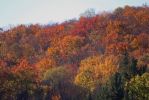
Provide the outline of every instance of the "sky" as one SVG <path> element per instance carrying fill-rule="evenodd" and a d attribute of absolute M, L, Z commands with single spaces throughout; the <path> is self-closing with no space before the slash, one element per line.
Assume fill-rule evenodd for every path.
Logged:
<path fill-rule="evenodd" d="M 78 18 L 81 13 L 90 8 L 94 8 L 96 12 L 108 11 L 112 11 L 116 8 L 118 7 L 122 7 L 126 5 L 135 6 L 141 6 L 141 5 L 146 3 L 149 4 L 149 0 L 0 0 L 0 27 L 3 27 L 11 25 L 28 24 L 38 24 L 36 23 L 43 24 L 47 24 L 51 22 L 63 22 L 63 21 L 75 18 Z"/>

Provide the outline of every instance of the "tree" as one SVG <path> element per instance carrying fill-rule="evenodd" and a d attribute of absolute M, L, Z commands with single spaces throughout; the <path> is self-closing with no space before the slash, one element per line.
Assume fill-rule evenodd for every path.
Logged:
<path fill-rule="evenodd" d="M 36 87 L 37 83 L 39 79 L 38 78 L 38 73 L 36 69 L 35 69 L 33 65 L 29 64 L 29 63 L 26 59 L 22 59 L 19 64 L 11 69 L 11 74 L 12 72 L 13 76 L 10 80 L 10 82 L 13 82 L 14 80 L 14 86 L 16 87 L 11 86 L 13 87 L 9 87 L 11 88 L 9 89 L 14 88 L 16 93 L 15 96 L 18 99 L 26 99 L 24 100 L 31 98 L 33 96 L 34 90 Z M 9 86 L 9 83 L 8 84 Z"/>
<path fill-rule="evenodd" d="M 124 28 L 124 23 L 122 21 L 118 20 L 113 20 L 115 21 L 109 21 L 108 25 L 106 29 L 106 31 L 108 34 L 115 33 L 120 34 L 124 34 L 125 33 Z"/>
<path fill-rule="evenodd" d="M 89 18 L 95 16 L 95 10 L 92 8 L 91 8 L 87 10 L 79 16 L 84 17 L 85 17 Z"/>
<path fill-rule="evenodd" d="M 143 55 L 138 58 L 137 67 L 139 71 L 140 76 L 141 75 L 147 71 L 148 73 L 148 67 L 147 67 L 149 60 L 149 54 L 147 53 Z"/>
<path fill-rule="evenodd" d="M 125 77 L 126 75 L 128 79 L 129 78 L 136 75 L 137 73 L 138 75 L 137 71 L 138 73 L 137 62 L 138 62 L 137 59 L 133 58 L 135 57 L 129 56 L 129 55 L 126 51 L 124 55 L 120 55 L 119 58 L 120 60 L 119 61 L 120 69 L 119 67 L 119 72 L 125 75 Z"/>
<path fill-rule="evenodd" d="M 86 59 L 81 61 L 80 67 L 77 75 L 75 78 L 75 84 L 76 84 L 84 88 L 89 89 L 87 90 L 93 92 L 98 86 L 99 85 L 106 83 L 106 82 L 109 78 L 112 75 L 117 71 L 118 67 L 117 63 L 117 59 L 113 56 L 106 57 L 94 56 L 93 57 L 89 57 Z"/>
<path fill-rule="evenodd" d="M 58 100 L 64 99 L 65 100 L 67 97 L 68 99 L 67 92 L 67 88 L 69 85 L 71 81 L 71 77 L 70 72 L 65 68 L 67 67 L 58 67 L 56 68 L 55 68 L 47 70 L 47 71 L 44 76 L 44 80 L 43 78 L 44 83 L 48 85 L 50 89 L 49 91 L 51 95 L 52 96 L 48 98 L 51 98 L 55 96 L 59 98 Z M 54 98 L 53 100 L 55 100 Z"/>
<path fill-rule="evenodd" d="M 107 83 L 102 85 L 98 88 L 96 89 L 97 90 L 93 92 L 93 96 L 94 100 L 112 100 L 111 96 L 112 90 L 111 92 L 111 88 L 108 81 Z"/>
<path fill-rule="evenodd" d="M 110 85 L 111 83 L 110 87 L 111 85 L 111 99 L 114 100 L 122 100 L 122 99 L 124 96 L 124 84 L 125 80 L 124 82 L 123 78 L 120 73 L 114 73 L 116 74 L 112 76 L 110 80 Z"/>
<path fill-rule="evenodd" d="M 50 57 L 45 57 L 41 59 L 39 59 L 41 60 L 37 62 L 35 66 L 36 68 L 36 70 L 37 68 L 40 75 L 41 78 L 43 78 L 45 72 L 48 70 L 53 68 L 57 65 L 55 60 Z"/>
<path fill-rule="evenodd" d="M 128 91 L 128 95 L 130 100 L 148 100 L 149 98 L 149 91 L 148 93 L 149 89 L 149 73 L 145 73 L 141 76 L 138 76 L 138 75 L 132 78 L 131 79 L 131 80 L 126 83 L 125 86 L 126 90 Z"/>
<path fill-rule="evenodd" d="M 69 35 L 65 36 L 56 42 L 58 43 L 53 46 L 54 47 L 48 48 L 47 53 L 48 56 L 55 60 L 58 64 L 69 63 L 69 64 L 72 63 L 77 63 L 78 61 L 79 59 L 80 61 L 82 51 L 81 50 L 81 49 L 84 44 L 84 38 L 79 36 L 78 36 Z"/>

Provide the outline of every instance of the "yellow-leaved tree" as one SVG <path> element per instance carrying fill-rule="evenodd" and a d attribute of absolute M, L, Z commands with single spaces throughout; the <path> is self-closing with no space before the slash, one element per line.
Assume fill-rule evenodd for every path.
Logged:
<path fill-rule="evenodd" d="M 112 56 L 105 56 L 107 57 L 101 56 L 92 56 L 94 57 L 90 57 L 81 61 L 80 67 L 78 73 L 75 78 L 75 84 L 76 84 L 86 89 L 87 89 L 92 92 L 93 91 L 100 85 L 105 83 L 109 78 L 110 76 L 116 72 L 117 72 L 118 68 L 118 61 L 116 57 Z"/>

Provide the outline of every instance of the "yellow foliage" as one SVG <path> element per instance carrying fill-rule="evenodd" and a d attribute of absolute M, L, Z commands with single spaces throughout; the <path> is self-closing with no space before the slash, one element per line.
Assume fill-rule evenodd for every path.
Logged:
<path fill-rule="evenodd" d="M 100 56 L 93 56 L 81 61 L 81 62 L 78 74 L 77 75 L 75 78 L 75 82 L 76 84 L 88 89 L 91 91 L 93 91 L 96 87 L 96 86 L 100 84 L 104 84 L 109 78 L 110 76 L 116 72 L 117 72 L 118 68 L 118 61 L 116 57 L 112 56 L 106 56 L 108 57 Z"/>
<path fill-rule="evenodd" d="M 135 49 L 139 47 L 139 40 L 138 42 L 137 38 L 134 38 L 130 45 L 131 45 L 131 47 Z"/>

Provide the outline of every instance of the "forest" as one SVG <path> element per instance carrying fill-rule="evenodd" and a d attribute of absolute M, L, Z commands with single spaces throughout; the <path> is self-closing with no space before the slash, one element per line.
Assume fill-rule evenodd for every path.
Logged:
<path fill-rule="evenodd" d="M 29 24 L 31 25 L 19 25 L 6 30 L 1 29 L 0 34 L 0 100 L 149 100 L 149 6 L 145 5 L 140 6 L 131 6 L 119 7 L 111 12 L 105 12 L 98 14 L 94 14 L 92 10 L 87 11 L 77 19 L 68 20 L 61 23 L 56 23 L 49 25 Z"/>

